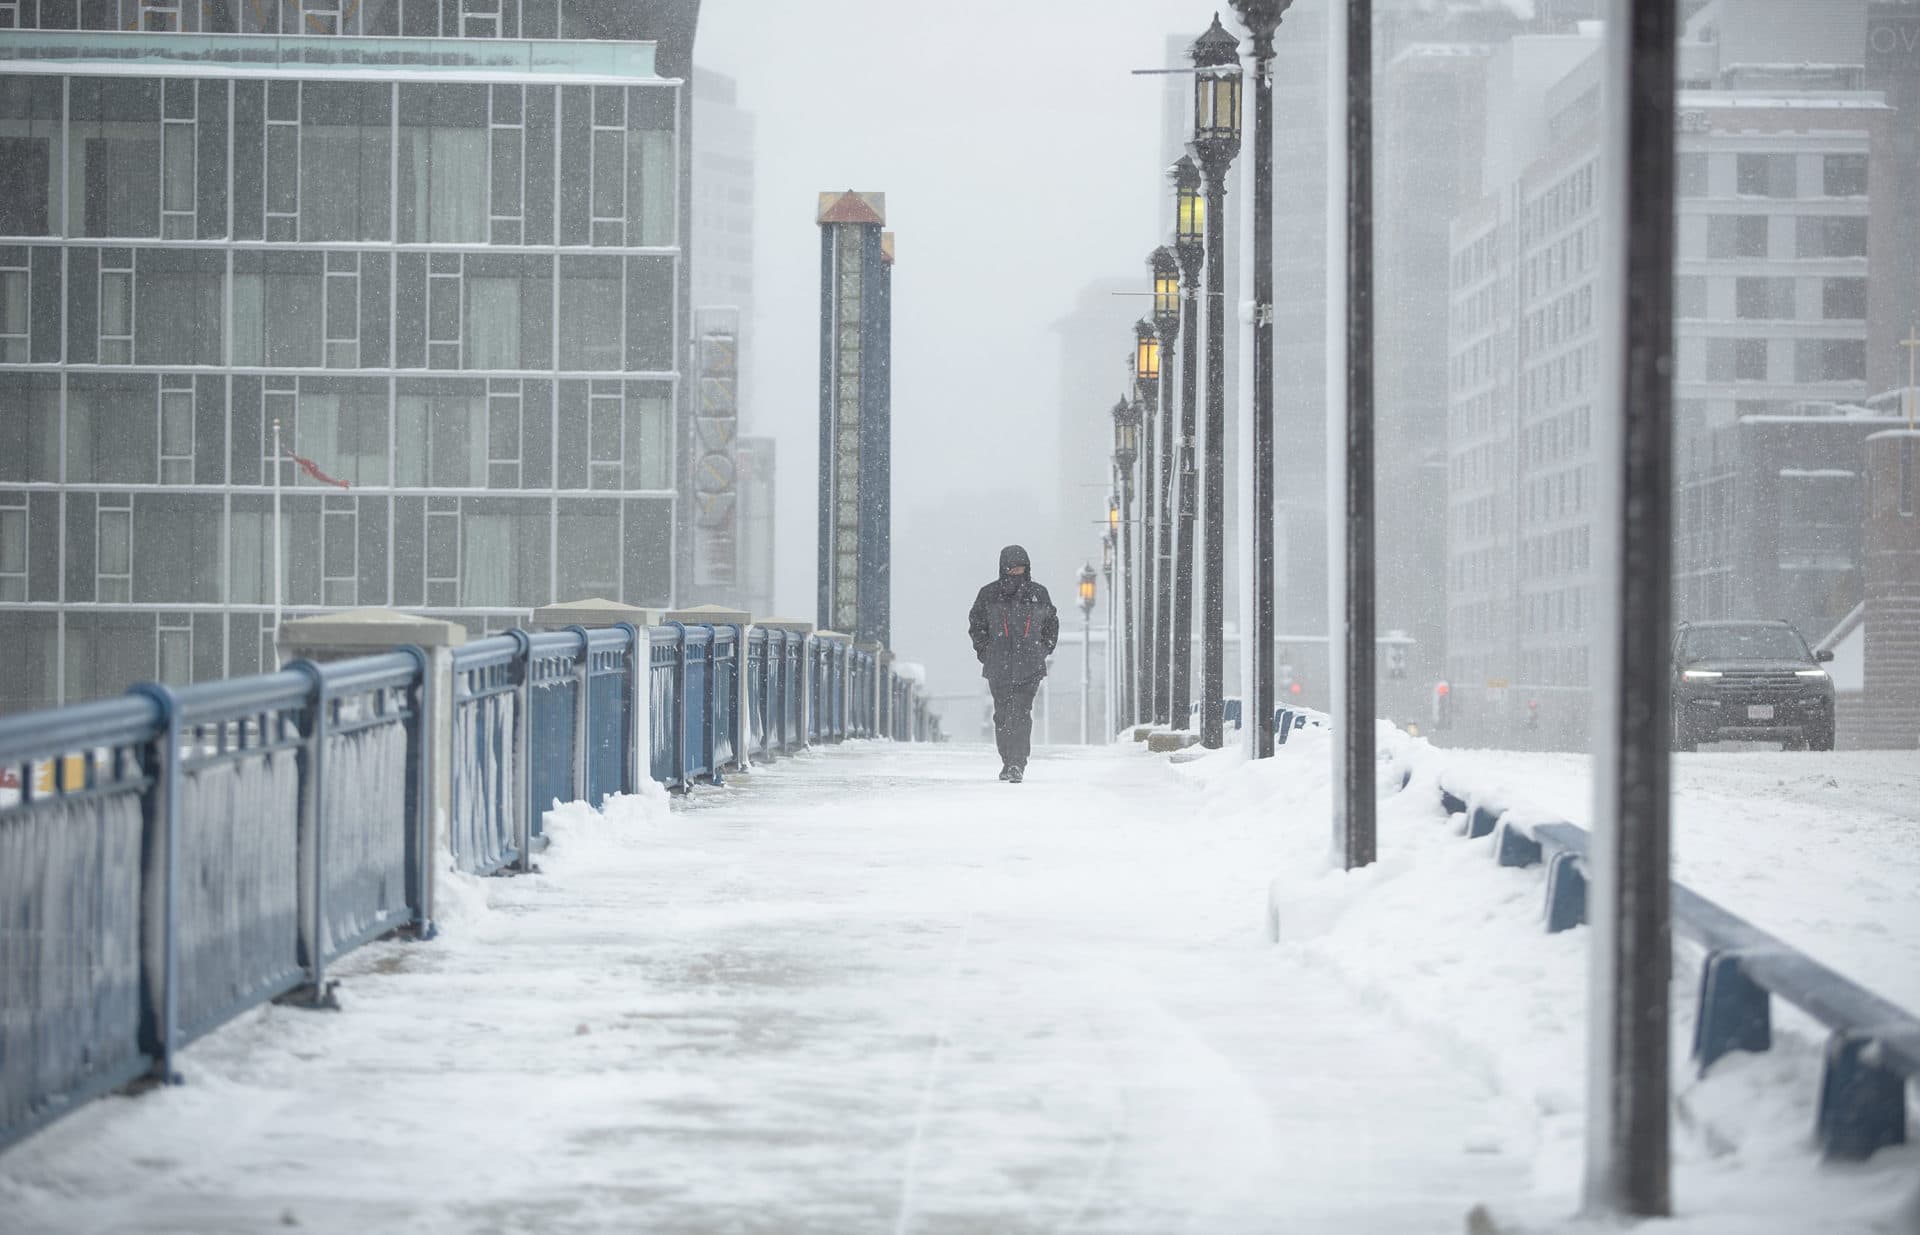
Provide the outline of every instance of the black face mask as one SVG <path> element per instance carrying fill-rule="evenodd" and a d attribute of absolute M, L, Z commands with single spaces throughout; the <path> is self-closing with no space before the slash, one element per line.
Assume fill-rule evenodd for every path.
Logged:
<path fill-rule="evenodd" d="M 1003 594 L 1010 596 L 1016 592 L 1026 580 L 1025 574 L 1005 574 L 999 581 Z"/>

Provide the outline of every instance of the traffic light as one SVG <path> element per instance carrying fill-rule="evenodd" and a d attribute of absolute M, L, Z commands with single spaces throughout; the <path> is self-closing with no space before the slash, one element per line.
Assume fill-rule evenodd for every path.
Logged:
<path fill-rule="evenodd" d="M 1451 718 L 1451 695 L 1449 683 L 1441 681 L 1434 686 L 1432 700 L 1432 717 L 1434 728 L 1438 730 L 1450 728 Z"/>

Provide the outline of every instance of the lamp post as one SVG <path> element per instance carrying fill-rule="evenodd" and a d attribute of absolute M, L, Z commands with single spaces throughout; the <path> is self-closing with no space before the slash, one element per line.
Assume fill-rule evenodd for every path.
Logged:
<path fill-rule="evenodd" d="M 1175 653 L 1172 644 L 1173 621 L 1174 441 L 1175 396 L 1172 387 L 1171 350 L 1178 338 L 1180 321 L 1180 266 L 1170 247 L 1160 246 L 1148 258 L 1153 277 L 1153 324 L 1159 347 L 1160 433 L 1159 470 L 1155 481 L 1160 513 L 1156 526 L 1155 667 L 1152 701 L 1153 718 L 1161 724 L 1172 724 L 1170 674 Z"/>
<path fill-rule="evenodd" d="M 1085 746 L 1090 740 L 1090 663 L 1091 613 L 1094 607 L 1096 590 L 1096 575 L 1092 563 L 1085 563 L 1080 571 L 1078 578 L 1078 603 L 1083 616 L 1083 654 L 1080 709 L 1080 743 Z"/>
<path fill-rule="evenodd" d="M 1159 394 L 1161 371 L 1160 344 L 1153 323 L 1143 318 L 1135 324 L 1136 335 L 1133 366 L 1135 400 L 1141 411 L 1142 440 L 1141 479 L 1143 498 L 1140 586 L 1141 636 L 1138 658 L 1137 708 L 1140 720 L 1151 722 L 1161 719 L 1154 705 L 1157 694 L 1153 686 L 1160 674 L 1159 646 L 1162 615 L 1157 606 L 1157 533 L 1164 516 L 1156 469 L 1155 421 L 1159 418 Z"/>
<path fill-rule="evenodd" d="M 1121 688 L 1123 705 L 1119 713 L 1129 725 L 1137 719 L 1135 624 L 1134 604 L 1135 586 L 1133 557 L 1132 510 L 1134 480 L 1133 469 L 1138 458 L 1139 409 L 1124 397 L 1112 409 L 1114 428 L 1114 462 L 1119 474 L 1118 530 L 1123 622 L 1122 642 L 1124 650 Z"/>
<path fill-rule="evenodd" d="M 1176 242 L 1174 250 L 1181 276 L 1180 303 L 1182 350 L 1180 366 L 1180 441 L 1177 467 L 1178 519 L 1172 629 L 1170 635 L 1172 665 L 1170 710 L 1172 727 L 1183 731 L 1188 727 L 1192 696 L 1191 679 L 1197 477 L 1195 466 L 1200 328 L 1197 299 L 1205 245 L 1204 238 L 1206 207 L 1200 170 L 1191 157 L 1183 155 L 1170 169 L 1176 195 Z"/>
<path fill-rule="evenodd" d="M 1275 711 L 1275 526 L 1273 321 L 1272 168 L 1273 124 L 1272 68 L 1275 31 L 1292 0 L 1233 0 L 1234 11 L 1251 36 L 1254 86 L 1253 177 L 1253 387 L 1252 430 L 1253 616 L 1251 639 L 1253 695 L 1248 716 L 1253 726 L 1253 757 L 1272 757 L 1276 740 L 1270 719 Z"/>
<path fill-rule="evenodd" d="M 1115 685 L 1114 680 L 1115 614 L 1113 582 L 1114 578 L 1115 540 L 1118 518 L 1117 500 L 1109 498 L 1109 531 L 1102 537 L 1103 570 L 1109 599 L 1106 609 L 1107 627 L 1104 657 L 1106 687 L 1104 695 L 1105 732 L 1110 739 L 1115 730 Z"/>
<path fill-rule="evenodd" d="M 1189 147 L 1204 176 L 1206 192 L 1205 225 L 1207 281 L 1207 387 L 1204 496 L 1205 550 L 1203 586 L 1201 745 L 1216 750 L 1223 745 L 1224 625 L 1224 371 L 1224 227 L 1225 179 L 1240 143 L 1242 81 L 1238 57 L 1238 41 L 1223 28 L 1216 13 L 1211 26 L 1194 43 L 1190 52 L 1195 69 L 1194 131 Z"/>

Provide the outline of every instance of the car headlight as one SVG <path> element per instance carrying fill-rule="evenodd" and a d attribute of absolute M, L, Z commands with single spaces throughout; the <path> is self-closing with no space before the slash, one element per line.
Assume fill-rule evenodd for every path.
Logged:
<path fill-rule="evenodd" d="M 1686 670 L 1681 674 L 1684 680 L 1696 680 L 1717 679 L 1723 676 L 1722 671 L 1704 670 Z"/>
<path fill-rule="evenodd" d="M 1808 678 L 1825 678 L 1829 676 L 1828 671 L 1817 668 L 1805 669 L 1795 671 L 1797 677 Z"/>

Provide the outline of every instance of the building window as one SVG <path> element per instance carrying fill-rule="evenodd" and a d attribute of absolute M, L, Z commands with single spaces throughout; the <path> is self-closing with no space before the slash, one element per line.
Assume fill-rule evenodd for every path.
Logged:
<path fill-rule="evenodd" d="M 1712 338 L 1707 340 L 1707 366 L 1706 379 L 1710 381 L 1767 381 L 1767 344 L 1765 339 L 1740 339 Z"/>
<path fill-rule="evenodd" d="M 159 477 L 162 484 L 192 484 L 194 480 L 194 433 L 195 423 L 194 394 L 190 378 L 170 376 L 163 379 L 160 395 L 159 418 Z"/>
<path fill-rule="evenodd" d="M 0 373 L 0 483 L 58 482 L 60 478 L 60 378 L 55 374 Z"/>
<path fill-rule="evenodd" d="M 24 364 L 30 361 L 30 278 L 29 251 L 24 247 L 0 248 L 0 363 Z"/>
<path fill-rule="evenodd" d="M 1796 341 L 1795 362 L 1795 380 L 1804 383 L 1850 381 L 1864 381 L 1866 377 L 1866 360 L 1865 341 L 1861 339 L 1804 339 Z"/>
<path fill-rule="evenodd" d="M 6 500 L 19 502 L 18 507 L 0 508 L 0 601 L 23 602 L 28 599 L 27 571 L 29 558 L 28 547 L 28 513 L 24 494 L 9 495 Z"/>
<path fill-rule="evenodd" d="M 323 364 L 325 317 L 324 255 L 314 252 L 276 252 L 238 251 L 233 254 L 232 307 L 232 364 L 243 367 L 318 368 Z"/>
<path fill-rule="evenodd" d="M 399 173 L 398 196 L 399 238 L 402 242 L 483 243 L 488 239 L 489 193 L 489 88 L 484 85 L 402 85 L 399 89 Z"/>
<path fill-rule="evenodd" d="M 1794 198 L 1797 194 L 1796 159 L 1792 154 L 1739 154 L 1737 158 L 1737 193 L 1742 196 L 1756 196 L 1774 198 Z"/>
<path fill-rule="evenodd" d="M 268 82 L 265 127 L 265 236 L 268 241 L 290 242 L 298 239 L 301 159 L 300 154 L 300 82 L 275 80 Z"/>
<path fill-rule="evenodd" d="M 300 379 L 293 422 L 282 426 L 283 440 L 291 442 L 293 452 L 312 460 L 329 476 L 356 486 L 388 484 L 388 389 L 385 379 L 336 377 Z"/>
<path fill-rule="evenodd" d="M 622 312 L 624 300 L 620 259 L 564 255 L 560 259 L 559 368 L 572 371 L 618 371 L 622 369 L 624 330 Z"/>
<path fill-rule="evenodd" d="M 1689 198 L 1706 197 L 1709 192 L 1709 155 L 1702 152 L 1685 152 L 1677 155 L 1676 172 L 1677 191 L 1679 196 Z"/>
<path fill-rule="evenodd" d="M 1867 219 L 1863 216 L 1803 216 L 1796 220 L 1797 255 L 1802 258 L 1836 258 L 1865 257 L 1867 252 Z"/>
<path fill-rule="evenodd" d="M 141 249 L 138 254 L 133 296 L 135 308 L 134 360 L 141 365 L 219 365 L 222 358 L 222 296 L 225 280 L 225 262 L 221 253 L 176 249 Z M 102 360 L 109 358 L 105 320 L 106 303 L 103 299 Z"/>
<path fill-rule="evenodd" d="M 96 513 L 96 597 L 100 603 L 129 603 L 132 598 L 132 528 L 130 499 L 124 494 L 102 496 Z"/>
<path fill-rule="evenodd" d="M 1857 197 L 1866 196 L 1868 192 L 1868 156 L 1864 154 L 1829 154 L 1824 157 L 1824 194 L 1830 197 Z"/>
<path fill-rule="evenodd" d="M 299 110 L 299 234 L 303 241 L 385 240 L 389 232 L 392 165 L 391 88 L 383 83 L 303 82 Z"/>
<path fill-rule="evenodd" d="M 1831 319 L 1862 320 L 1867 316 L 1867 280 L 1863 278 L 1830 278 L 1822 280 L 1822 318 Z"/>
<path fill-rule="evenodd" d="M 1790 278 L 1755 278 L 1736 279 L 1736 317 L 1743 319 L 1781 319 L 1796 317 L 1795 296 L 1795 281 Z"/>
<path fill-rule="evenodd" d="M 522 86 L 496 85 L 491 88 L 491 104 L 489 138 L 491 163 L 490 174 L 490 237 L 494 244 L 518 244 L 522 242 L 526 184 L 523 169 L 525 151 L 524 100 Z"/>
<path fill-rule="evenodd" d="M 62 208 L 59 178 L 63 148 L 61 86 L 58 78 L 13 76 L 0 79 L 0 166 L 7 169 L 8 189 L 0 195 L 0 236 L 48 235 Z"/>
<path fill-rule="evenodd" d="M 97 355 L 101 364 L 131 364 L 133 359 L 134 282 L 132 249 L 101 249 L 97 289 L 98 319 Z"/>
<path fill-rule="evenodd" d="M 464 265 L 463 334 L 466 352 L 464 368 L 483 370 L 542 369 L 551 368 L 553 291 L 551 259 L 545 257 L 468 255 Z"/>
<path fill-rule="evenodd" d="M 489 453 L 487 384 L 474 379 L 400 380 L 396 393 L 396 484 L 401 487 L 480 488 L 487 484 Z M 458 571 L 450 569 L 446 578 L 456 577 Z"/>
<path fill-rule="evenodd" d="M 1679 276 L 1676 281 L 1675 296 L 1675 313 L 1677 317 L 1697 319 L 1707 317 L 1707 279 L 1703 276 Z M 1586 301 L 1587 315 L 1590 319 L 1590 296 Z"/>
<path fill-rule="evenodd" d="M 1762 258 L 1768 256 L 1768 237 L 1769 215 L 1714 215 L 1708 217 L 1708 256 L 1715 259 Z"/>
<path fill-rule="evenodd" d="M 72 111 L 68 173 L 70 210 L 69 235 L 100 237 L 154 237 L 160 234 L 162 159 L 161 79 L 125 77 L 121 78 L 72 78 L 69 85 Z M 177 177 L 178 169 L 168 165 L 168 173 Z M 165 197 L 174 197 L 171 186 Z"/>

